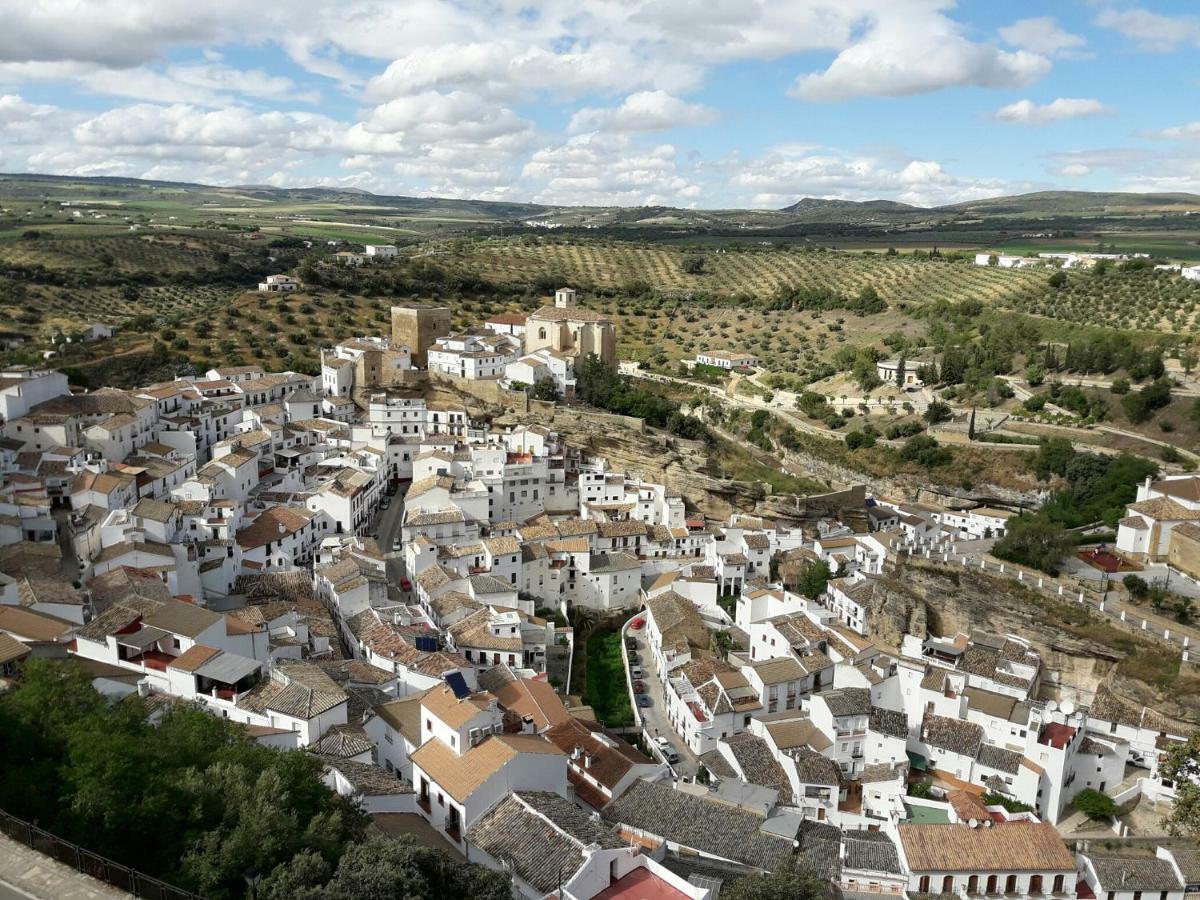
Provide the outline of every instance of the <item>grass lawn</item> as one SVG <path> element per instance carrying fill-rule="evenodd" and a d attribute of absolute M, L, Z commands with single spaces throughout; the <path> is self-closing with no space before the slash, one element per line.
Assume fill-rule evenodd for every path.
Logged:
<path fill-rule="evenodd" d="M 583 701 L 594 708 L 598 721 L 609 727 L 619 727 L 633 724 L 633 716 L 625 686 L 624 671 L 621 650 L 621 635 L 619 630 L 603 631 L 600 625 L 586 641 L 586 680 L 583 693 Z"/>

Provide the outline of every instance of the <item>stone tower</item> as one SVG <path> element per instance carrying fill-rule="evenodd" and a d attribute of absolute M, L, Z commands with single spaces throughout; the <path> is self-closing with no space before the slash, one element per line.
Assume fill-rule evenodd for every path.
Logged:
<path fill-rule="evenodd" d="M 404 346 L 410 348 L 412 364 L 417 367 L 423 369 L 427 367 L 427 350 L 437 339 L 451 333 L 451 314 L 448 308 L 422 305 L 392 306 L 391 311 L 392 334 L 391 338 L 393 347 Z"/>

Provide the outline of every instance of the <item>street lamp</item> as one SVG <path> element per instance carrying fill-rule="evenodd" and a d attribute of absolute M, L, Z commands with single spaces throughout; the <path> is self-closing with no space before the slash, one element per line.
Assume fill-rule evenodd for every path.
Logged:
<path fill-rule="evenodd" d="M 261 869 L 257 866 L 251 866 L 242 873 L 243 877 L 249 888 L 250 892 L 251 900 L 256 900 L 256 889 L 263 877 Z"/>

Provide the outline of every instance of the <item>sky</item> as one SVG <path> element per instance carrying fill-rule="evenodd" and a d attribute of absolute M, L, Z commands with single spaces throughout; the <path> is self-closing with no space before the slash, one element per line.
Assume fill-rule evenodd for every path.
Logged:
<path fill-rule="evenodd" d="M 899 0 L 395 0 L 0 0 L 0 171 L 123 176 L 217 184 L 352 187 L 379 193 L 581 205 L 668 205 L 703 208 L 776 208 L 806 196 L 855 200 L 884 198 L 925 206 L 1045 189 L 1200 192 L 1200 3 L 1169 0 L 1064 0 L 1060 2 Z"/>

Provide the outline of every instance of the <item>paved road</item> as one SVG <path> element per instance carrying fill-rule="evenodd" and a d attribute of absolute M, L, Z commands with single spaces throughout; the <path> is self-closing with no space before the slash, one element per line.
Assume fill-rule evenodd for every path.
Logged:
<path fill-rule="evenodd" d="M 394 542 L 400 538 L 404 507 L 403 495 L 408 485 L 402 484 L 391 500 L 389 509 L 377 512 L 372 530 L 384 555 L 391 598 L 398 602 L 407 602 L 412 599 L 411 594 L 401 591 L 400 586 L 401 579 L 406 575 L 403 551 L 393 551 Z"/>
<path fill-rule="evenodd" d="M 674 769 L 682 777 L 691 778 L 695 776 L 699 767 L 698 759 L 686 745 L 680 735 L 676 733 L 667 716 L 664 689 L 655 669 L 643 632 L 639 632 L 629 629 L 627 633 L 635 638 L 639 655 L 642 661 L 640 664 L 645 674 L 643 679 L 646 683 L 653 706 L 639 709 L 645 728 L 652 737 L 665 736 L 676 748 L 680 756 L 680 762 L 674 765 Z"/>

